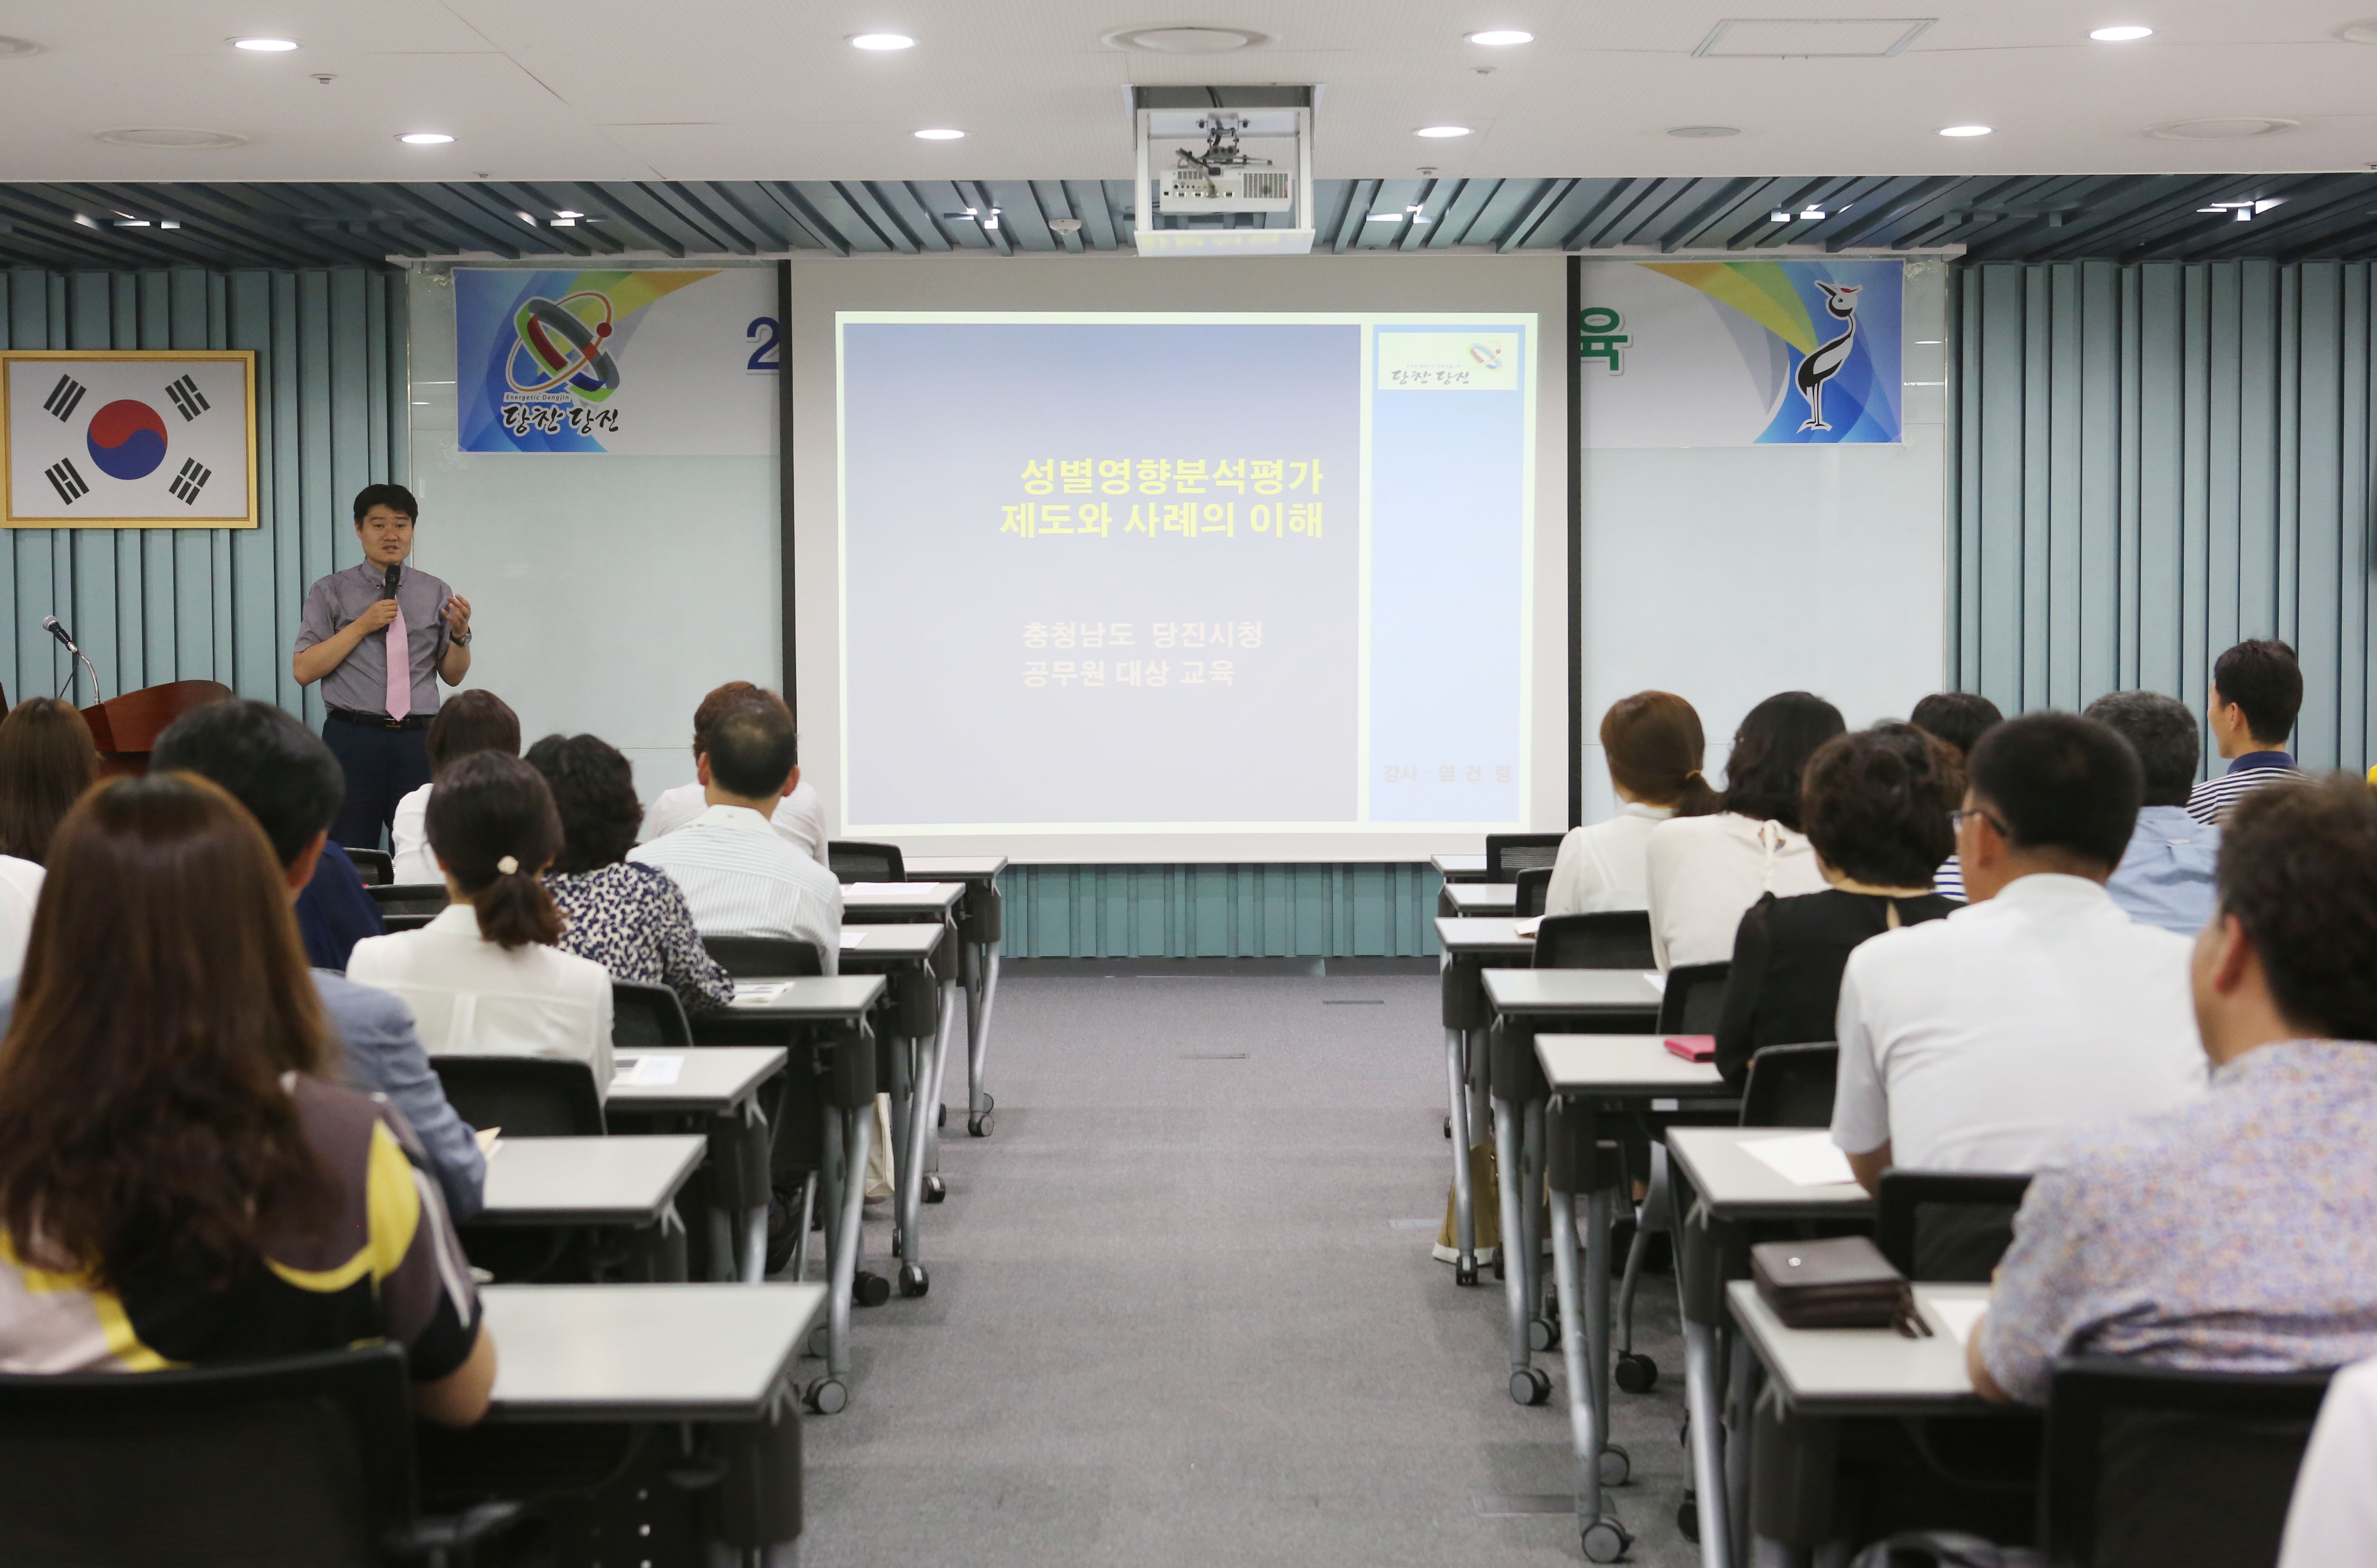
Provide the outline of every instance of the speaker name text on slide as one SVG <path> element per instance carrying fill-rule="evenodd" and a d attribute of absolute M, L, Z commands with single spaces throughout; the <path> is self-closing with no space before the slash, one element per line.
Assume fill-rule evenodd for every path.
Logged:
<path fill-rule="evenodd" d="M 930 837 L 992 831 L 1420 834 L 1516 828 L 1527 824 L 1536 324 L 1534 315 L 846 313 L 838 315 L 842 797 L 848 833 Z"/>

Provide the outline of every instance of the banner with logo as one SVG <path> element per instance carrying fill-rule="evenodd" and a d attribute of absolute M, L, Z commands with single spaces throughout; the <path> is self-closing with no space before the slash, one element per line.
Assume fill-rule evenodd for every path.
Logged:
<path fill-rule="evenodd" d="M 117 351 L 15 350 L 0 353 L 0 397 L 6 408 L 0 427 L 0 524 L 14 527 L 256 527 L 255 353 L 246 350 Z"/>
<path fill-rule="evenodd" d="M 590 271 L 458 267 L 452 274 L 456 303 L 458 445 L 462 452 L 769 457 L 776 452 L 781 339 L 771 267 Z"/>
<path fill-rule="evenodd" d="M 1902 440 L 1902 263 L 1897 260 L 1586 261 L 1583 270 L 1582 307 L 1576 327 L 1582 367 L 1581 416 L 1584 445 L 1596 448 L 1891 444 Z"/>

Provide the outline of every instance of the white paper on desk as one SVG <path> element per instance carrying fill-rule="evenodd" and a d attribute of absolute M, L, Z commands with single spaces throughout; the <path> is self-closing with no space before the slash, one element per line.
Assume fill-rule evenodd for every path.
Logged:
<path fill-rule="evenodd" d="M 788 982 L 752 984 L 737 981 L 733 1001 L 734 1005 L 762 1006 L 774 1002 L 790 987 Z"/>
<path fill-rule="evenodd" d="M 1514 932 L 1519 937 L 1532 939 L 1537 936 L 1541 925 L 1546 917 L 1538 916 L 1514 921 Z"/>
<path fill-rule="evenodd" d="M 1930 1299 L 1929 1304 L 1947 1326 L 1961 1347 L 1968 1342 L 1973 1329 L 1986 1311 L 1989 1303 L 1986 1296 L 1969 1299 Z"/>
<path fill-rule="evenodd" d="M 841 932 L 839 944 L 841 948 L 845 949 L 860 946 L 865 941 L 867 933 L 863 930 L 845 929 Z"/>
<path fill-rule="evenodd" d="M 1833 1142 L 1828 1132 L 1818 1132 L 1745 1142 L 1742 1149 L 1796 1185 L 1810 1186 L 1854 1182 L 1855 1176 L 1845 1153 Z"/>
<path fill-rule="evenodd" d="M 1666 974 L 1660 971 L 1643 971 L 1642 977 L 1654 992 L 1664 995 Z"/>
<path fill-rule="evenodd" d="M 861 882 L 847 885 L 845 894 L 892 896 L 912 894 L 916 891 L 915 885 L 905 883 L 880 883 Z"/>
<path fill-rule="evenodd" d="M 633 1057 L 615 1058 L 613 1087 L 670 1087 L 678 1083 L 685 1058 L 677 1054 L 653 1054 Z"/>

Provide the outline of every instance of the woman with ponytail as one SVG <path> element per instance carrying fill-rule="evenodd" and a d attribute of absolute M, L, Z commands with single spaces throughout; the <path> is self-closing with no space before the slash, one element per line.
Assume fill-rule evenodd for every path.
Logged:
<path fill-rule="evenodd" d="M 565 922 L 541 875 L 564 848 L 564 833 L 549 788 L 539 771 L 517 758 L 487 751 L 458 760 L 442 775 L 429 802 L 425 832 L 453 903 L 424 928 L 357 943 L 347 971 L 349 979 L 399 994 L 412 1009 L 428 1055 L 549 1056 L 585 1061 L 592 1067 L 598 1093 L 606 1093 L 613 1069 L 611 981 L 602 966 L 558 949 Z"/>
<path fill-rule="evenodd" d="M 1546 897 L 1546 916 L 1648 909 L 1646 847 L 1653 827 L 1671 818 L 1697 816 L 1722 810 L 1722 800 L 1701 774 L 1705 744 L 1700 719 L 1689 701 L 1669 692 L 1645 691 L 1618 700 L 1605 714 L 1598 731 L 1614 790 L 1622 804 L 1619 814 L 1601 823 L 1571 829 L 1563 838 Z"/>
<path fill-rule="evenodd" d="M 1740 918 L 1716 1039 L 1717 1064 L 1729 1083 L 1745 1079 L 1750 1057 L 1765 1046 L 1834 1039 L 1841 979 L 1852 949 L 1888 930 L 1942 918 L 1962 906 L 1931 891 L 1931 874 L 1954 839 L 1950 818 L 1964 796 L 1964 769 L 1953 747 L 1910 724 L 1891 722 L 1837 737 L 1819 747 L 1806 766 L 1798 809 L 1827 889 L 1792 897 L 1763 896 Z"/>

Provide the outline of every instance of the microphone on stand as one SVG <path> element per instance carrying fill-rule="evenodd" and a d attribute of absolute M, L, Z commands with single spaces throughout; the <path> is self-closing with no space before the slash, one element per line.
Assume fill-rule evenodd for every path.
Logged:
<path fill-rule="evenodd" d="M 76 644 L 67 630 L 54 614 L 43 617 L 42 627 L 78 659 L 90 676 L 92 688 L 92 699 L 94 706 L 102 700 L 101 688 L 95 668 Z M 66 685 L 70 687 L 72 681 L 71 671 Z M 66 688 L 62 686 L 60 695 L 63 695 Z"/>

